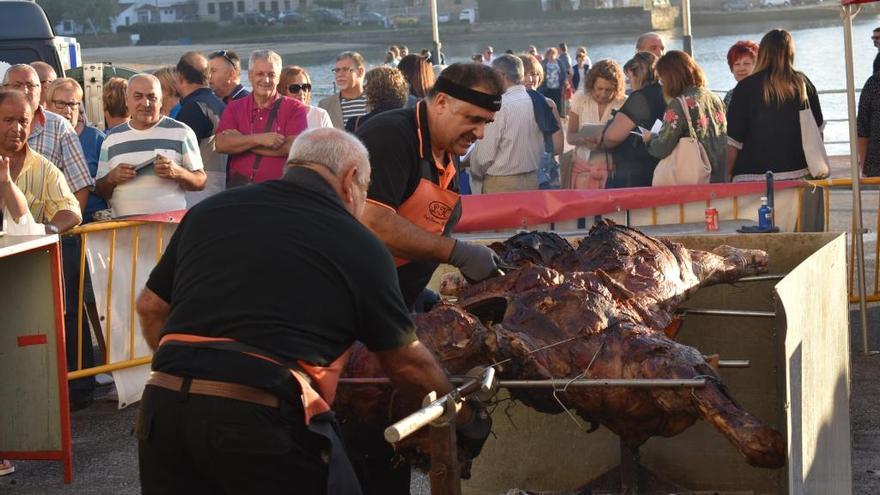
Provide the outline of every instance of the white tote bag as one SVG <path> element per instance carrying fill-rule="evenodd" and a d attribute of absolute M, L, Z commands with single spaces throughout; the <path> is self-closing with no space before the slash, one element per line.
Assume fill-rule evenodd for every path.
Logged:
<path fill-rule="evenodd" d="M 704 147 L 698 140 L 692 125 L 689 111 L 684 97 L 679 97 L 679 101 L 684 112 L 689 135 L 681 137 L 670 155 L 660 161 L 655 169 L 651 186 L 691 185 L 708 183 L 710 179 L 711 165 Z"/>
<path fill-rule="evenodd" d="M 802 93 L 804 96 L 805 108 L 799 111 L 800 128 L 802 140 L 802 145 L 808 168 L 811 176 L 815 178 L 822 178 L 826 177 L 830 174 L 829 159 L 824 144 L 823 138 L 811 109 L 805 85 Z"/>

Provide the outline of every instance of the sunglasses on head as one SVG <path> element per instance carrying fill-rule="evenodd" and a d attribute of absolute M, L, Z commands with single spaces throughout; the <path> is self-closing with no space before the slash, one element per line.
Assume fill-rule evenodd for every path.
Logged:
<path fill-rule="evenodd" d="M 235 61 L 230 57 L 227 50 L 220 50 L 215 52 L 214 53 L 212 57 L 212 58 L 221 57 L 223 58 L 234 67 L 238 67 Z"/>
<path fill-rule="evenodd" d="M 302 84 L 291 84 L 287 87 L 290 93 L 298 93 L 301 91 L 310 92 L 312 89 L 312 85 L 309 83 Z"/>

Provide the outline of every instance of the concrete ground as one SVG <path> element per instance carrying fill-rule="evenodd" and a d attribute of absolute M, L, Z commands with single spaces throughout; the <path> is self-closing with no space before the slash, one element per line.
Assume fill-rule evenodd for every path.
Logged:
<path fill-rule="evenodd" d="M 136 442 L 131 433 L 137 406 L 118 411 L 114 400 L 99 399 L 89 408 L 72 414 L 72 423 L 74 458 L 74 483 L 63 486 L 60 462 L 15 461 L 17 472 L 10 476 L 0 477 L 0 495 L 43 495 L 66 494 L 89 495 L 122 495 L 139 493 Z M 862 356 L 859 314 L 855 305 L 851 312 L 852 387 L 851 410 L 853 450 L 853 492 L 857 495 L 872 495 L 880 493 L 880 379 L 880 355 Z M 877 231 L 878 191 L 865 193 L 864 210 L 865 226 L 869 231 L 865 238 L 869 293 L 874 291 L 874 254 L 877 244 Z M 831 230 L 837 231 L 848 230 L 850 222 L 851 196 L 848 192 L 840 191 L 831 193 Z M 880 349 L 880 304 L 868 306 L 869 349 Z M 833 177 L 848 177 L 846 160 L 834 158 Z M 109 390 L 102 387 L 101 392 L 106 394 Z"/>

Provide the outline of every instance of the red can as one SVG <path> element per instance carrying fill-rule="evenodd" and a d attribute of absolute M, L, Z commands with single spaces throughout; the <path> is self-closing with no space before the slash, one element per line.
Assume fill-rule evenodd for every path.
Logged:
<path fill-rule="evenodd" d="M 707 208 L 705 211 L 705 223 L 707 231 L 719 231 L 719 224 L 718 213 L 717 209 L 713 208 Z"/>

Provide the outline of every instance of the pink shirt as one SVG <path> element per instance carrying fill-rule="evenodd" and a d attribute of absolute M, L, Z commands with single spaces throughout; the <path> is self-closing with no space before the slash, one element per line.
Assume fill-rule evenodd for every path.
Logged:
<path fill-rule="evenodd" d="M 307 128 L 308 108 L 298 100 L 279 95 L 265 107 L 259 108 L 256 104 L 254 95 L 250 94 L 246 97 L 232 101 L 226 106 L 215 133 L 219 134 L 228 129 L 234 129 L 244 134 L 256 134 L 266 132 L 275 132 L 287 137 L 296 136 Z M 228 170 L 228 185 L 239 185 L 249 182 L 257 154 L 249 152 L 229 155 Z M 279 179 L 282 175 L 287 160 L 286 156 L 271 157 L 262 156 L 253 182 L 258 183 L 269 180 Z M 266 123 L 278 97 L 281 98 L 281 103 L 274 121 L 269 131 L 266 130 Z"/>

